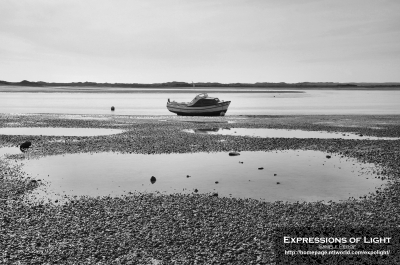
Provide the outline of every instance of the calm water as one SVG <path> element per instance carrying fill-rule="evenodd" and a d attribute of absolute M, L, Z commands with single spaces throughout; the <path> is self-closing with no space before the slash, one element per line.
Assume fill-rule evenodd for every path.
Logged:
<path fill-rule="evenodd" d="M 47 184 L 47 192 L 38 190 L 37 196 L 46 196 L 53 200 L 64 195 L 75 196 L 104 196 L 108 195 L 115 196 L 136 191 L 175 193 L 191 193 L 196 189 L 201 193 L 218 192 L 220 196 L 261 199 L 272 201 L 280 200 L 291 201 L 344 200 L 352 196 L 357 197 L 373 192 L 386 182 L 376 178 L 375 168 L 373 164 L 362 164 L 353 159 L 333 155 L 329 159 L 324 152 L 291 150 L 276 152 L 241 152 L 240 156 L 231 157 L 226 153 L 201 153 L 185 154 L 151 155 L 109 153 L 79 154 L 69 154 L 61 156 L 53 156 L 37 159 L 25 159 L 23 169 L 31 178 L 40 179 Z M 150 181 L 151 175 L 157 179 L 153 185 Z"/>
<path fill-rule="evenodd" d="M 36 127 L 17 127 L 15 128 L 9 127 L 5 128 L 0 128 L 0 135 L 35 135 L 58 136 L 96 136 L 109 135 L 116 134 L 124 132 L 123 130 L 113 129 L 91 128 L 52 128 L 44 127 L 46 128 Z"/>
<path fill-rule="evenodd" d="M 400 114 L 400 91 L 344 91 L 326 90 L 322 91 L 304 90 L 305 93 L 283 93 L 279 92 L 271 93 L 207 93 L 224 101 L 231 100 L 232 102 L 226 115 L 269 115 L 292 114 Z M 166 109 L 167 98 L 178 101 L 191 101 L 197 93 L 162 92 L 158 93 L 39 93 L 26 93 L 2 92 L 0 96 L 0 113 L 52 113 L 129 115 L 175 115 Z M 115 111 L 111 112 L 110 107 L 115 106 Z"/>
<path fill-rule="evenodd" d="M 310 138 L 329 139 L 341 139 L 364 140 L 396 140 L 400 138 L 394 137 L 382 137 L 366 136 L 359 134 L 351 133 L 316 131 L 289 130 L 281 129 L 252 128 L 212 128 L 210 129 L 194 129 L 182 130 L 189 133 L 208 134 L 216 134 L 225 135 L 242 136 L 246 136 L 268 138 L 299 138 L 306 139 Z"/>

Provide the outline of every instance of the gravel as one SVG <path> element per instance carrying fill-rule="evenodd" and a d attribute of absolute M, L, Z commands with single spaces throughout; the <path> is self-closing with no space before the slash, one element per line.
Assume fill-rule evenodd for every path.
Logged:
<path fill-rule="evenodd" d="M 400 140 L 389 140 L 297 139 L 259 138 L 185 133 L 183 129 L 214 128 L 275 128 L 353 132 L 371 136 L 400 137 L 400 120 L 398 116 L 233 116 L 207 118 L 167 116 L 157 117 L 96 115 L 73 119 L 66 118 L 62 115 L 16 115 L 0 114 L 0 127 L 53 127 L 122 129 L 127 131 L 118 135 L 85 137 L 41 136 L 22 136 L 0 135 L 0 146 L 17 146 L 26 141 L 31 141 L 30 158 L 67 153 L 102 152 L 140 153 L 145 154 L 203 152 L 227 152 L 285 150 L 292 149 L 315 150 L 357 158 L 360 162 L 374 163 L 381 167 L 382 177 L 391 182 L 387 187 L 359 198 L 351 198 L 339 203 L 267 202 L 250 199 L 239 199 L 222 197 L 217 194 L 185 194 L 133 193 L 123 197 L 71 198 L 65 203 L 39 203 L 26 200 L 26 194 L 43 183 L 27 178 L 16 162 L 25 160 L 26 153 L 0 158 L 0 263 L 9 264 L 274 264 L 273 235 L 275 227 L 303 226 L 314 227 L 329 226 L 398 227 L 400 202 Z"/>

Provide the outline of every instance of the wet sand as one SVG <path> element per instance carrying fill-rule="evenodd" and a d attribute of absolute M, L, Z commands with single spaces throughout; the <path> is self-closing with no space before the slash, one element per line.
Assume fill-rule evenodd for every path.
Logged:
<path fill-rule="evenodd" d="M 27 179 L 24 173 L 9 160 L 22 161 L 26 154 L 11 155 L 8 159 L 0 159 L 0 220 L 1 224 L 0 261 L 5 263 L 74 264 L 203 264 L 274 264 L 273 233 L 275 227 L 304 226 L 320 227 L 339 226 L 372 227 L 398 227 L 400 203 L 400 186 L 398 179 L 400 172 L 400 140 L 374 140 L 256 138 L 224 135 L 191 134 L 181 131 L 187 129 L 218 127 L 231 128 L 272 128 L 352 132 L 371 136 L 400 137 L 400 117 L 395 115 L 375 116 L 237 116 L 215 117 L 139 116 L 78 115 L 73 119 L 64 115 L 18 115 L 0 114 L 1 127 L 58 127 L 123 129 L 124 133 L 106 136 L 83 137 L 67 136 L 22 136 L 0 135 L 0 147 L 15 146 L 29 139 L 34 145 L 29 154 L 30 158 L 69 153 L 113 151 L 144 154 L 167 153 L 212 152 L 249 151 L 287 150 L 292 149 L 317 150 L 355 158 L 363 162 L 374 163 L 384 168 L 381 177 L 390 180 L 390 185 L 381 191 L 338 203 L 305 203 L 265 202 L 249 199 L 238 199 L 196 194 L 187 195 L 179 194 L 170 195 L 133 193 L 124 197 L 71 198 L 67 204 L 25 202 L 24 197 L 29 191 L 42 184 L 38 180 Z"/>

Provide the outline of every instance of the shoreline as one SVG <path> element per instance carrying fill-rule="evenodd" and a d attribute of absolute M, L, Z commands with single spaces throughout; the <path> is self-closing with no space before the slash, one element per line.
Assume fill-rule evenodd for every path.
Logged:
<path fill-rule="evenodd" d="M 196 88 L 186 87 L 179 88 L 175 87 L 155 88 L 132 88 L 110 87 L 75 87 L 71 86 L 61 87 L 37 87 L 15 86 L 0 86 L 0 93 L 77 93 L 199 93 L 203 92 L 222 93 L 304 93 L 305 90 L 320 91 L 400 91 L 400 86 L 396 87 L 319 87 L 194 87 Z"/>
<path fill-rule="evenodd" d="M 217 262 L 236 264 L 274 264 L 273 232 L 275 227 L 338 226 L 371 227 L 398 227 L 400 200 L 399 168 L 400 154 L 399 140 L 386 141 L 314 139 L 268 139 L 220 135 L 202 135 L 182 133 L 182 129 L 204 128 L 219 126 L 226 128 L 264 128 L 318 130 L 360 133 L 373 136 L 400 137 L 400 115 L 281 115 L 206 117 L 153 116 L 83 115 L 85 119 L 68 119 L 75 114 L 0 114 L 0 124 L 4 127 L 14 127 L 7 124 L 35 127 L 71 127 L 126 129 L 124 133 L 116 135 L 89 137 L 37 136 L 31 137 L 34 143 L 39 144 L 41 148 L 31 153 L 36 157 L 69 153 L 114 151 L 150 154 L 154 153 L 227 152 L 234 150 L 247 151 L 266 151 L 296 149 L 330 152 L 376 164 L 384 169 L 384 174 L 392 183 L 382 191 L 360 198 L 334 203 L 302 203 L 266 202 L 249 199 L 238 199 L 195 194 L 188 195 L 134 194 L 122 197 L 74 198 L 63 206 L 54 202 L 29 205 L 22 200 L 24 194 L 35 188 L 37 184 L 24 179 L 23 173 L 11 168 L 1 159 L 0 164 L 2 168 L 0 182 L 13 184 L 1 186 L 0 198 L 6 203 L 0 204 L 3 215 L 5 245 L 13 246 L 18 243 L 25 253 L 18 253 L 8 247 L 2 257 L 9 262 L 34 260 L 38 262 L 71 262 L 121 264 L 128 262 L 143 264 L 157 261 L 167 263 Z M 15 146 L 25 140 L 27 136 L 10 136 L 0 135 L 0 146 Z M 67 144 L 54 140 L 73 140 Z M 197 146 L 188 146 L 188 143 L 197 143 Z M 107 120 L 98 120 L 102 116 Z"/>

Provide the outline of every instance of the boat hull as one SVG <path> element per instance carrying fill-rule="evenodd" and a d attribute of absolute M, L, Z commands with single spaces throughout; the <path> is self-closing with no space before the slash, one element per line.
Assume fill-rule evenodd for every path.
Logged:
<path fill-rule="evenodd" d="M 187 116 L 224 116 L 227 111 L 230 104 L 230 101 L 225 101 L 227 102 L 223 102 L 210 106 L 196 107 L 188 106 L 183 104 L 179 104 L 167 103 L 167 109 L 171 112 L 178 114 L 176 115 Z"/>

